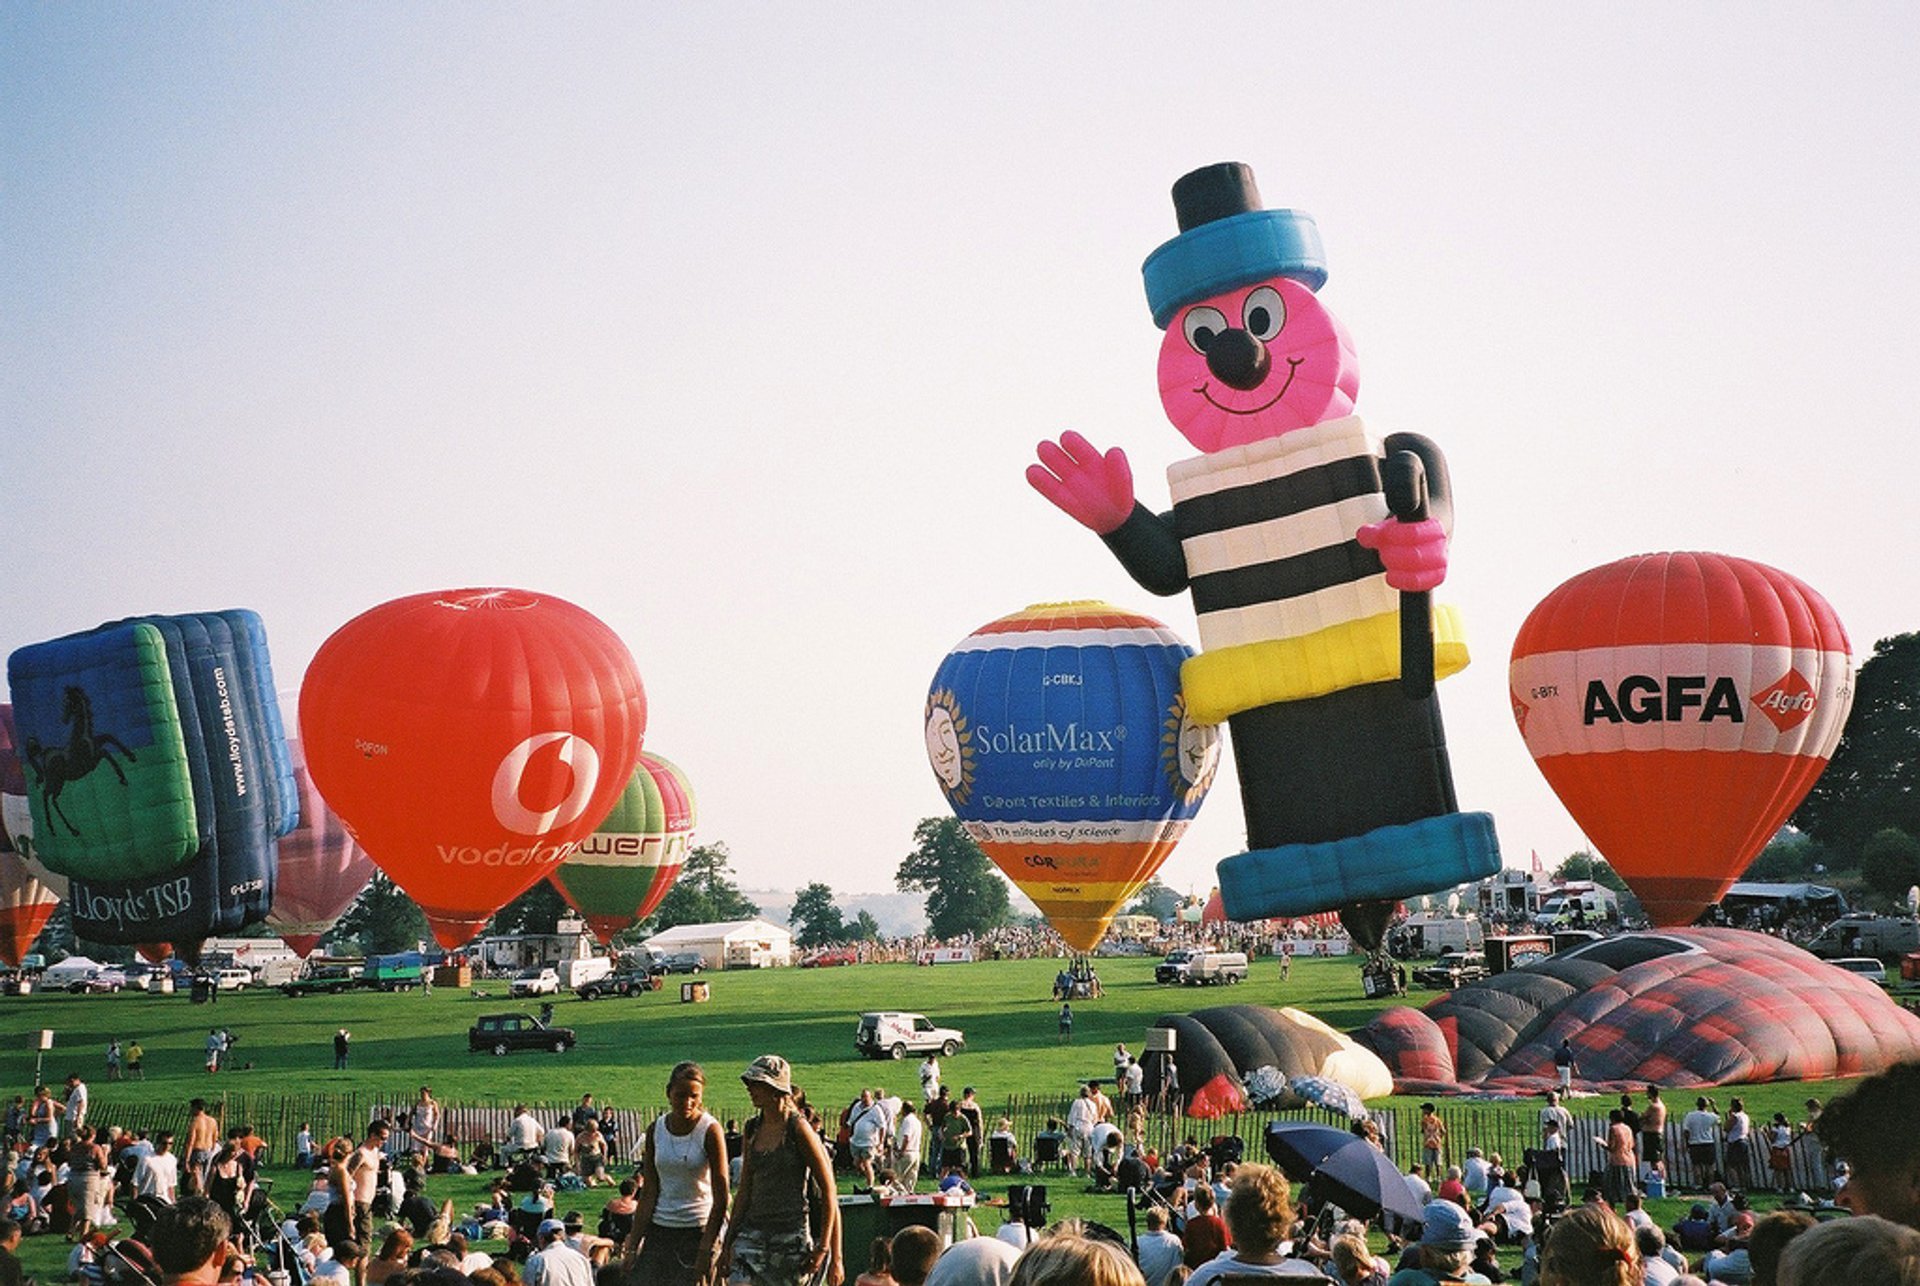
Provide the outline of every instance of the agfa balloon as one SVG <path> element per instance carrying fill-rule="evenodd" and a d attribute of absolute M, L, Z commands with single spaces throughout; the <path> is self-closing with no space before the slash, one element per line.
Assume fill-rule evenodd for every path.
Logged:
<path fill-rule="evenodd" d="M 304 753 L 296 741 L 292 747 L 300 804 L 301 824 L 280 842 L 280 878 L 267 924 L 302 957 L 310 954 L 333 923 L 345 912 L 370 881 L 376 868 L 320 794 L 305 765 Z"/>
<path fill-rule="evenodd" d="M 646 725 L 646 702 L 639 674 L 624 643 L 591 613 L 553 596 L 513 589 L 460 589 L 412 595 L 380 605 L 346 623 L 322 644 L 307 673 L 300 694 L 300 731 L 310 771 L 323 796 L 374 861 L 423 908 L 440 944 L 450 949 L 469 941 L 495 910 L 553 871 L 607 815 L 632 773 Z"/>
<path fill-rule="evenodd" d="M 1655 925 L 1687 925 L 1721 896 L 1777 831 L 1828 764 L 1854 697 L 1848 636 L 1825 598 L 1789 574 L 1752 561 L 1710 553 L 1660 553 L 1627 558 L 1578 575 L 1553 591 L 1531 612 L 1514 641 L 1509 696 L 1517 723 L 1536 764 L 1598 850 L 1630 885 Z"/>
<path fill-rule="evenodd" d="M 1183 835 L 1212 782 L 1218 751 L 1216 730 L 1187 718 L 1179 668 L 1192 651 L 1163 624 L 1098 601 L 1033 606 L 979 628 L 949 654 L 935 675 L 925 709 L 925 736 L 930 765 L 958 819 L 997 866 L 1038 905 L 1065 941 L 1083 952 L 1094 949 L 1115 914 L 1157 870 Z"/>

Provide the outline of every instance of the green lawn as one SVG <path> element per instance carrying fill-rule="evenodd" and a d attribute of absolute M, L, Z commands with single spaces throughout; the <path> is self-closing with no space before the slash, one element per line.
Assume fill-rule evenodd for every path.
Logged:
<path fill-rule="evenodd" d="M 559 1001 L 556 1021 L 577 1028 L 580 1044 L 567 1054 L 521 1053 L 502 1058 L 467 1053 L 465 1029 L 481 1013 L 534 1007 L 506 1000 L 503 983 L 484 984 L 481 997 L 458 991 L 289 998 L 261 990 L 226 995 L 214 1006 L 143 994 L 9 997 L 0 1001 L 0 1073 L 21 1093 L 32 1086 L 38 1031 L 56 1033 L 43 1070 L 52 1083 L 78 1069 L 92 1086 L 94 1123 L 106 1124 L 197 1095 L 382 1095 L 405 1101 L 425 1082 L 445 1101 L 571 1101 L 587 1090 L 622 1106 L 651 1109 L 662 1102 L 666 1072 L 680 1059 L 695 1058 L 709 1067 L 711 1109 L 724 1118 L 747 1110 L 736 1072 L 758 1053 L 779 1052 L 794 1062 L 796 1079 L 824 1111 L 834 1113 L 863 1086 L 881 1086 L 909 1097 L 917 1094 L 916 1061 L 874 1063 L 853 1055 L 855 1016 L 864 1009 L 905 1009 L 966 1031 L 967 1048 L 943 1064 L 949 1084 L 976 1086 L 990 1113 L 1011 1096 L 1069 1092 L 1080 1077 L 1110 1075 L 1114 1043 L 1139 1051 L 1145 1028 L 1161 1013 L 1232 1001 L 1301 1006 L 1343 1030 L 1362 1025 L 1379 1005 L 1361 998 L 1356 963 L 1301 959 L 1284 985 L 1272 960 L 1260 960 L 1244 986 L 1205 992 L 1156 986 L 1148 958 L 1099 961 L 1106 996 L 1076 1005 L 1073 1042 L 1056 1039 L 1057 1005 L 1047 998 L 1057 961 L 997 962 L 927 968 L 899 965 L 709 974 L 710 1003 L 680 1004 L 677 977 L 664 992 L 628 999 Z M 1738 1089 L 1757 1121 L 1781 1109 L 1797 1120 L 1802 1100 L 1845 1090 L 1844 1081 Z M 1056 1175 L 1050 1182 L 1055 1210 L 1125 1225 L 1118 1198 L 1085 1195 Z M 105 1082 L 104 1049 L 115 1038 L 140 1041 L 148 1056 L 145 1082 Z M 204 1039 L 211 1025 L 228 1026 L 237 1037 L 232 1071 L 211 1077 L 202 1070 Z M 28 1243 L 28 1270 L 57 1279 L 63 1249 L 41 1237 Z M 481 1192 L 480 1180 L 435 1180 L 434 1194 L 469 1203 Z M 353 1033 L 351 1070 L 332 1071 L 331 1037 L 343 1025 Z M 1475 1108 L 1534 1116 L 1537 1103 Z M 305 1189 L 299 1175 L 281 1174 L 281 1196 Z M 579 1193 L 591 1216 L 604 1197 Z M 274 1139 L 282 1159 L 291 1153 L 289 1139 Z"/>

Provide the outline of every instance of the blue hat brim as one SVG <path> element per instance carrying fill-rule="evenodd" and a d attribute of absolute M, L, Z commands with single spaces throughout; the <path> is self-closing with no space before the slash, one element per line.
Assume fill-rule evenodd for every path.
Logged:
<path fill-rule="evenodd" d="M 1165 328 L 1181 307 L 1231 288 L 1277 276 L 1293 278 L 1317 292 L 1327 279 L 1326 260 L 1317 225 L 1310 214 L 1287 209 L 1252 211 L 1196 226 L 1158 247 L 1141 267 L 1148 300 L 1156 327 Z"/>

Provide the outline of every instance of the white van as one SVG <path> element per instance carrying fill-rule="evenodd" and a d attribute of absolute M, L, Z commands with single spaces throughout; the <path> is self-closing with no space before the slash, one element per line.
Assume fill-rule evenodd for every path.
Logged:
<path fill-rule="evenodd" d="M 1888 981 L 1888 975 L 1884 964 L 1881 960 L 1871 957 L 1848 957 L 1834 959 L 1828 962 L 1836 967 L 1862 976 L 1873 982 L 1885 986 Z"/>
<path fill-rule="evenodd" d="M 950 1057 L 964 1045 L 964 1035 L 959 1030 L 938 1027 L 923 1015 L 893 1011 L 865 1013 L 861 1015 L 854 1042 L 856 1052 L 871 1058 L 903 1059 L 907 1054 L 936 1053 Z"/>
<path fill-rule="evenodd" d="M 1196 954 L 1188 963 L 1180 980 L 1187 985 L 1236 984 L 1246 979 L 1249 967 L 1247 955 L 1240 952 L 1204 952 Z"/>

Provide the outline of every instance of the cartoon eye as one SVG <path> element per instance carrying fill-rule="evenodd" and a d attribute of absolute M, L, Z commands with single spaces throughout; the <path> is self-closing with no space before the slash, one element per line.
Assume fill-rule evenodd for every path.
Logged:
<path fill-rule="evenodd" d="M 1262 286 L 1250 292 L 1243 306 L 1244 328 L 1254 337 L 1264 342 L 1272 341 L 1284 327 L 1286 320 L 1286 308 L 1283 298 L 1276 289 L 1270 286 Z"/>
<path fill-rule="evenodd" d="M 1183 332 L 1190 346 L 1198 353 L 1204 353 L 1215 337 L 1228 328 L 1227 319 L 1221 311 L 1209 306 L 1192 308 L 1183 319 Z"/>

